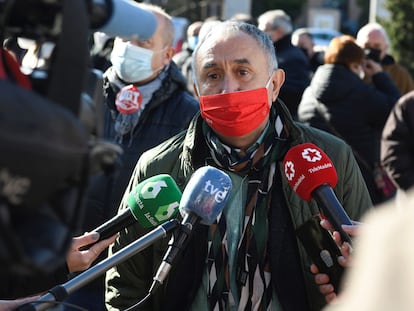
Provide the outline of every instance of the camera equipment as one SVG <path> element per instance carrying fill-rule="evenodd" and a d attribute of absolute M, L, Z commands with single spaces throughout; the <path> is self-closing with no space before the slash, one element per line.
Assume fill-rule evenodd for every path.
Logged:
<path fill-rule="evenodd" d="M 381 63 L 381 61 L 380 57 L 381 51 L 377 49 L 367 48 L 364 49 L 364 50 L 366 57 L 367 58 L 372 60 L 378 63 Z"/>
<path fill-rule="evenodd" d="M 143 9 L 133 0 L 0 0 L 0 37 L 3 43 L 6 39 L 26 38 L 34 40 L 36 46 L 41 48 L 46 43 L 53 48 L 51 55 L 42 68 L 35 66 L 30 74 L 25 75 L 20 71 L 19 66 L 6 49 L 0 49 L 0 147 L 1 151 L 0 162 L 0 278 L 14 282 L 10 289 L 20 289 L 19 296 L 27 295 L 26 289 L 40 284 L 22 284 L 22 280 L 33 277 L 41 283 L 65 264 L 66 256 L 74 234 L 78 234 L 83 215 L 83 199 L 90 173 L 110 167 L 121 150 L 100 140 L 102 133 L 102 72 L 89 69 L 89 38 L 92 30 L 102 31 L 112 36 L 150 38 L 156 30 L 156 18 L 151 12 Z M 1 290 L 3 295 L 8 296 L 8 287 Z"/>
<path fill-rule="evenodd" d="M 0 0 L 0 12 L 3 12 L 2 17 L 2 22 L 3 26 L 7 31 L 7 36 L 15 36 L 36 39 L 41 39 L 44 41 L 55 41 L 62 34 L 62 16 L 65 0 Z M 83 9 L 88 14 L 88 28 L 91 30 L 104 32 L 110 36 L 115 36 L 128 37 L 135 36 L 141 39 L 145 40 L 151 37 L 155 31 L 156 27 L 156 18 L 151 12 L 140 7 L 139 4 L 132 0 L 82 0 Z M 70 23 L 76 23 L 78 19 L 72 19 Z"/>

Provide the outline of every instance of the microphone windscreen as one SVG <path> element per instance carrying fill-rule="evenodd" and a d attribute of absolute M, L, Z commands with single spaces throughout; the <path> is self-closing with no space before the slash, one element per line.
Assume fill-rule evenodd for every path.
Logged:
<path fill-rule="evenodd" d="M 130 39 L 132 38 L 142 40 L 146 40 L 152 37 L 157 27 L 157 21 L 155 16 L 151 11 L 146 9 L 136 2 L 131 0 L 111 0 L 112 4 L 112 13 L 108 21 L 103 26 L 98 29 L 101 32 L 103 32 L 112 37 L 118 36 L 126 39 Z"/>
<path fill-rule="evenodd" d="M 284 172 L 287 179 L 288 183 L 297 194 L 303 199 L 307 201 L 312 200 L 312 192 L 318 187 L 324 184 L 328 184 L 332 189 L 336 186 L 338 179 L 335 167 L 329 157 L 320 149 L 315 145 L 311 143 L 305 143 L 293 147 L 286 154 L 283 162 Z"/>
<path fill-rule="evenodd" d="M 149 178 L 138 184 L 127 196 L 127 203 L 133 215 L 142 226 L 146 228 L 157 226 L 174 216 L 178 211 L 182 194 L 178 186 L 172 177 L 167 174 L 161 174 Z"/>
<path fill-rule="evenodd" d="M 229 176 L 224 172 L 211 166 L 204 166 L 195 171 L 184 190 L 180 204 L 180 212 L 188 213 L 193 212 L 201 218 L 201 222 L 208 225 L 212 224 L 217 218 L 223 209 L 230 194 L 232 184 Z"/>

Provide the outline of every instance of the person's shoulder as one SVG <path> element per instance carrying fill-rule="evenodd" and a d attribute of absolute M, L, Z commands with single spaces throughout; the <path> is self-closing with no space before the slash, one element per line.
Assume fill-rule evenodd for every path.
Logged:
<path fill-rule="evenodd" d="M 306 142 L 312 142 L 323 150 L 326 151 L 326 150 L 331 151 L 336 154 L 341 152 L 349 148 L 348 144 L 342 139 L 338 137 L 323 130 L 304 124 L 300 122 L 296 122 L 297 127 L 299 128 L 302 133 L 302 139 Z"/>
<path fill-rule="evenodd" d="M 178 118 L 192 118 L 199 110 L 199 103 L 197 99 L 186 89 L 180 89 L 175 92 L 175 98 L 168 101 L 169 103 L 174 105 L 174 113 L 177 117 Z"/>
<path fill-rule="evenodd" d="M 401 64 L 395 61 L 393 62 L 383 64 L 383 68 L 387 73 L 392 74 L 393 72 L 396 74 L 403 75 L 407 75 L 411 76 L 407 68 L 405 67 Z"/>
<path fill-rule="evenodd" d="M 176 162 L 181 157 L 179 156 L 183 149 L 183 146 L 186 134 L 186 131 L 183 131 L 171 137 L 154 147 L 144 152 L 140 157 L 138 161 L 138 165 L 141 171 L 147 171 L 149 170 L 153 173 L 162 173 L 169 170 L 170 167 L 174 166 Z"/>

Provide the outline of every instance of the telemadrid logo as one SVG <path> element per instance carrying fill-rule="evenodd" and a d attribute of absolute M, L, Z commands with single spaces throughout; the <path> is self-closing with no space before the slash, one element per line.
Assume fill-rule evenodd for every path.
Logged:
<path fill-rule="evenodd" d="M 312 163 L 322 160 L 322 156 L 318 149 L 311 148 L 305 148 L 302 152 L 302 157 L 309 162 L 313 162 Z"/>
<path fill-rule="evenodd" d="M 285 172 L 286 178 L 290 181 L 292 181 L 295 175 L 295 170 L 294 165 L 292 161 L 287 161 L 285 164 Z"/>

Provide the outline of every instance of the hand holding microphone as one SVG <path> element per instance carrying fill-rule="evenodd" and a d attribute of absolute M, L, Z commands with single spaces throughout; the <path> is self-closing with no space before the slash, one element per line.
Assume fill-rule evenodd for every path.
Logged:
<path fill-rule="evenodd" d="M 342 225 L 352 225 L 353 223 L 340 203 L 332 189 L 336 186 L 338 179 L 334 165 L 327 155 L 315 145 L 310 143 L 305 143 L 291 148 L 287 153 L 283 162 L 285 174 L 289 184 L 292 188 L 303 200 L 308 201 L 315 199 L 322 213 L 330 222 L 335 230 L 339 232 L 343 241 L 352 242 L 348 234 L 342 229 Z"/>
<path fill-rule="evenodd" d="M 341 237 L 342 241 L 346 241 L 351 245 L 351 240 L 348 234 L 343 230 L 342 225 L 352 225 L 352 222 L 336 197 L 332 189 L 337 183 L 338 179 L 337 174 L 332 162 L 327 155 L 316 146 L 310 143 L 306 143 L 291 148 L 287 153 L 284 160 L 284 172 L 289 184 L 296 193 L 307 202 L 313 198 L 317 201 L 321 213 L 329 221 L 333 228 L 328 228 L 338 231 Z M 299 227 L 296 232 L 304 247 L 318 268 L 314 267 L 312 273 L 317 273 L 321 272 L 329 275 L 329 280 L 336 292 L 339 290 L 344 268 L 338 263 L 338 259 L 342 257 L 340 249 L 331 235 L 320 224 L 320 218 L 316 215 Z"/>
<path fill-rule="evenodd" d="M 173 217 L 178 211 L 182 193 L 172 177 L 166 174 L 161 174 L 148 178 L 140 183 L 130 192 L 126 198 L 127 204 L 129 208 L 114 217 L 98 227 L 91 231 L 99 233 L 99 241 L 110 237 L 127 227 L 137 222 L 145 228 L 149 228 L 154 227 Z"/>
<path fill-rule="evenodd" d="M 171 219 L 178 211 L 179 203 L 181 199 L 181 192 L 172 177 L 166 174 L 161 174 L 149 178 L 138 184 L 130 194 L 126 198 L 129 208 L 94 230 L 100 234 L 99 240 L 95 242 L 105 239 L 97 245 L 108 243 L 114 238 L 113 235 L 117 232 L 136 222 L 145 228 L 157 227 L 146 234 L 102 261 L 79 274 L 65 283 L 56 286 L 34 303 L 21 310 L 44 310 L 53 305 L 52 301 L 61 301 L 69 295 L 100 275 L 104 273 L 110 268 L 128 259 L 140 251 L 144 249 L 159 239 L 167 236 L 169 232 L 176 229 L 179 225 L 177 219 Z M 92 251 L 94 246 L 88 245 Z M 84 242 L 74 241 L 77 244 Z M 109 236 L 113 238 L 104 239 Z"/>

